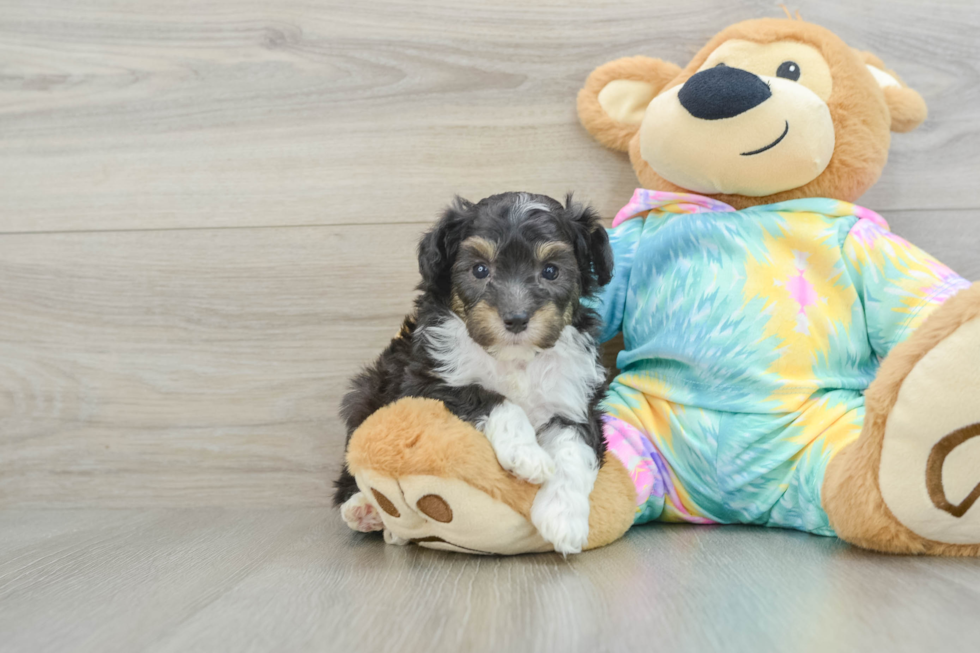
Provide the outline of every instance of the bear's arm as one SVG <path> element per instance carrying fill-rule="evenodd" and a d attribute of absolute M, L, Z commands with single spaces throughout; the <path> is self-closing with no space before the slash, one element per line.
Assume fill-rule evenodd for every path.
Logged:
<path fill-rule="evenodd" d="M 864 308 L 870 343 L 877 356 L 882 359 L 896 346 L 908 338 L 936 308 L 952 295 L 970 286 L 968 282 L 932 256 L 889 231 L 887 227 L 867 219 L 861 219 L 850 229 L 843 246 L 844 260 Z"/>
<path fill-rule="evenodd" d="M 626 303 L 633 264 L 644 222 L 644 219 L 631 219 L 608 231 L 614 259 L 613 275 L 611 281 L 593 296 L 584 302 L 598 313 L 603 325 L 600 336 L 600 342 L 605 342 L 613 338 L 622 328 Z"/>

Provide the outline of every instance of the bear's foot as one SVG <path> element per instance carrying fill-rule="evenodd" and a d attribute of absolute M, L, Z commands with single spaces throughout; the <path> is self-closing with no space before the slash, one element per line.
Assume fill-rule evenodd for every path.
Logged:
<path fill-rule="evenodd" d="M 843 539 L 867 548 L 888 552 L 972 556 L 980 555 L 980 477 L 980 283 L 946 301 L 906 342 L 896 347 L 883 363 L 877 377 L 867 393 L 866 421 L 859 440 L 842 451 L 829 465 L 824 486 L 824 502 L 833 527 Z"/>
<path fill-rule="evenodd" d="M 366 501 L 380 520 L 387 544 L 415 544 L 424 547 L 476 554 L 512 554 L 554 550 L 557 546 L 532 523 L 532 508 L 540 488 L 503 470 L 487 438 L 471 425 L 456 418 L 441 403 L 432 399 L 401 399 L 370 416 L 352 436 L 347 455 L 348 466 L 360 489 L 358 502 Z M 634 521 L 636 493 L 629 473 L 614 455 L 609 452 L 589 491 L 581 495 L 583 518 L 572 542 L 560 541 L 558 547 L 568 552 L 601 546 L 620 538 Z M 354 511 L 354 504 L 343 514 L 348 523 L 372 525 L 368 517 Z"/>

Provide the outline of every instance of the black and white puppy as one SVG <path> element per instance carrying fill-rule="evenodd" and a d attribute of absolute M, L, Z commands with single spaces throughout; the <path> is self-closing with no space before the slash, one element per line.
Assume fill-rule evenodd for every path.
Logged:
<path fill-rule="evenodd" d="M 489 440 L 502 467 L 518 477 L 542 486 L 533 503 L 531 519 L 541 535 L 561 553 L 578 553 L 588 540 L 589 497 L 606 449 L 597 405 L 606 391 L 606 377 L 597 346 L 598 316 L 580 301 L 610 281 L 613 263 L 609 239 L 595 212 L 568 199 L 564 205 L 548 196 L 508 192 L 473 203 L 457 198 L 419 244 L 419 266 L 422 278 L 415 314 L 406 318 L 401 332 L 373 365 L 352 380 L 352 389 L 342 402 L 349 436 L 373 411 L 404 396 L 441 399 L 451 412 L 480 429 Z M 344 519 L 357 530 L 380 530 L 381 524 L 346 468 L 336 483 L 335 505 L 343 504 Z"/>

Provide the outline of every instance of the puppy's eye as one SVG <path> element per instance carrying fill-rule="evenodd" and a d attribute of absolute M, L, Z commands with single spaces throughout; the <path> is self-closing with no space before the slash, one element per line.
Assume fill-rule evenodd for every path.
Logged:
<path fill-rule="evenodd" d="M 801 75 L 801 71 L 799 66 L 796 62 L 790 61 L 784 61 L 778 68 L 776 73 L 778 77 L 785 78 L 794 81 L 798 81 Z"/>
<path fill-rule="evenodd" d="M 557 279 L 559 275 L 559 271 L 558 267 L 552 264 L 547 264 L 542 270 L 541 274 L 544 279 L 551 281 Z"/>
<path fill-rule="evenodd" d="M 472 269 L 472 275 L 478 279 L 482 279 L 486 278 L 489 274 L 490 270 L 488 266 L 482 263 L 480 263 L 475 265 Z"/>

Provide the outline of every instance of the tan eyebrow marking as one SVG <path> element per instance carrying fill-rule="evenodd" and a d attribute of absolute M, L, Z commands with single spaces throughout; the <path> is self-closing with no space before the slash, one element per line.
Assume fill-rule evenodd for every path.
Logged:
<path fill-rule="evenodd" d="M 536 255 L 537 259 L 543 261 L 563 253 L 569 253 L 572 251 L 572 247 L 567 243 L 560 241 L 550 241 L 538 245 L 536 249 Z"/>
<path fill-rule="evenodd" d="M 462 247 L 473 251 L 487 260 L 491 262 L 495 258 L 497 247 L 495 243 L 485 238 L 478 236 L 471 236 L 462 242 Z"/>

